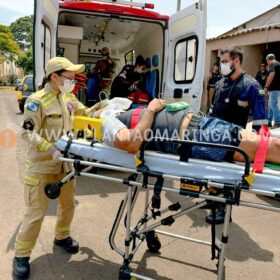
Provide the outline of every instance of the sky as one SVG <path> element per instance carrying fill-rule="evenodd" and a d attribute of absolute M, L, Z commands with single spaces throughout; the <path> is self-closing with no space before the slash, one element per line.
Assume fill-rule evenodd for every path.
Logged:
<path fill-rule="evenodd" d="M 280 0 L 207 0 L 207 38 L 211 38 L 219 35 L 268 10 L 280 4 Z M 19 17 L 33 14 L 33 0 L 0 0 L 0 24 L 8 25 Z M 171 15 L 176 12 L 177 4 L 177 0 L 136 0 L 139 2 L 147 2 L 155 4 L 155 11 L 164 14 Z M 187 7 L 187 6 L 197 1 L 193 0 L 181 0 L 181 8 Z"/>

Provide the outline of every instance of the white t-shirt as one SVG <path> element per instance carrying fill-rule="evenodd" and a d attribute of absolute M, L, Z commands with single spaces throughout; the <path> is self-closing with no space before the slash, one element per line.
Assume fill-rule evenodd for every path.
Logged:
<path fill-rule="evenodd" d="M 113 146 L 115 139 L 116 134 L 122 129 L 127 127 L 120 121 L 120 120 L 114 117 L 108 117 L 107 119 L 106 117 L 102 125 L 102 131 L 103 137 L 102 135 L 103 142 L 110 146 Z"/>

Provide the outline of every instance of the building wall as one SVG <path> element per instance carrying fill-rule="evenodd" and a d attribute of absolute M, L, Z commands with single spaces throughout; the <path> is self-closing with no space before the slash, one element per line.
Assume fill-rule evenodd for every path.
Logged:
<path fill-rule="evenodd" d="M 280 42 L 280 29 L 271 29 L 260 31 L 250 32 L 236 36 L 230 37 L 225 39 L 221 39 L 207 40 L 206 49 L 205 72 L 204 80 L 204 84 L 207 85 L 207 78 L 212 68 L 220 49 L 227 48 L 233 46 L 240 46 L 244 51 L 244 56 L 243 67 L 247 72 L 253 76 L 255 76 L 259 68 L 260 63 L 263 62 L 263 55 L 265 48 L 268 43 L 276 42 Z M 207 105 L 207 96 L 206 87 L 205 87 L 202 101 L 201 110 L 206 111 Z"/>
<path fill-rule="evenodd" d="M 23 70 L 17 67 L 16 66 L 14 60 L 13 62 L 9 61 L 5 61 L 1 64 L 0 65 L 0 80 L 5 81 L 7 81 L 7 77 L 11 75 L 16 75 L 18 79 L 19 78 L 23 78 L 24 75 Z"/>
<path fill-rule="evenodd" d="M 270 10 L 269 12 L 262 15 L 251 20 L 246 23 L 246 27 L 244 28 L 248 28 L 261 26 L 273 24 L 278 23 L 280 22 L 280 10 L 277 6 L 277 8 Z"/>
<path fill-rule="evenodd" d="M 205 79 L 212 67 L 213 61 L 213 52 L 217 53 L 221 49 L 236 45 L 242 47 L 244 51 L 244 60 L 243 67 L 250 73 L 254 73 L 258 69 L 258 65 L 262 62 L 263 56 L 263 52 L 265 48 L 265 45 L 272 42 L 276 42 L 280 41 L 280 29 L 272 29 L 270 30 L 266 30 L 247 33 L 236 36 L 230 37 L 225 39 L 209 40 L 208 39 L 206 49 L 205 74 Z"/>
<path fill-rule="evenodd" d="M 280 4 L 279 6 L 274 8 L 267 12 L 244 23 L 237 27 L 232 29 L 222 35 L 231 34 L 239 30 L 243 30 L 244 29 L 258 27 L 268 25 L 275 24 L 280 22 Z"/>
<path fill-rule="evenodd" d="M 261 44 L 262 45 L 244 46 L 243 49 L 244 53 L 243 68 L 245 71 L 254 77 L 259 69 L 260 64 L 263 62 L 263 53 L 265 49 L 265 45 Z"/>

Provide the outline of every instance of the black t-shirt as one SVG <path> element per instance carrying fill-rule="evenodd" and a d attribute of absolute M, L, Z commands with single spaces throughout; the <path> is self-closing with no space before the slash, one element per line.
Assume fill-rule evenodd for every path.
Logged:
<path fill-rule="evenodd" d="M 182 123 L 187 114 L 193 110 L 187 109 L 175 112 L 169 112 L 164 109 L 156 114 L 155 115 L 153 123 L 151 129 L 149 137 L 157 137 L 173 139 L 179 139 L 179 134 Z M 153 143 L 149 145 L 149 149 L 173 154 L 177 154 L 178 144 L 164 141 L 164 142 L 159 141 Z M 131 124 L 132 115 L 134 110 L 130 110 L 120 114 L 117 118 L 127 127 L 129 128 Z M 144 112 L 145 108 L 141 113 L 141 117 Z"/>
<path fill-rule="evenodd" d="M 140 74 L 136 72 L 134 72 L 134 66 L 130 65 L 127 65 L 123 67 L 121 71 L 118 75 L 114 80 L 111 87 L 111 93 L 110 97 L 111 99 L 115 97 L 128 97 L 132 90 L 133 91 L 135 90 L 130 88 L 134 83 L 137 87 L 137 89 L 143 90 L 143 74 Z"/>
<path fill-rule="evenodd" d="M 211 77 L 209 80 L 208 85 L 208 91 L 211 87 L 214 88 L 216 83 L 217 82 L 221 79 L 221 75 L 220 72 L 212 72 Z"/>
<path fill-rule="evenodd" d="M 269 90 L 272 91 L 279 91 L 280 89 L 280 63 L 277 61 L 275 61 L 275 62 L 271 64 L 269 71 L 269 75 L 271 72 L 275 72 L 274 78 L 273 79 L 269 87 Z"/>
<path fill-rule="evenodd" d="M 256 78 L 255 79 L 259 82 L 262 87 L 263 89 L 264 87 L 266 82 L 267 76 L 267 71 L 261 72 L 263 71 L 259 71 L 256 75 Z"/>

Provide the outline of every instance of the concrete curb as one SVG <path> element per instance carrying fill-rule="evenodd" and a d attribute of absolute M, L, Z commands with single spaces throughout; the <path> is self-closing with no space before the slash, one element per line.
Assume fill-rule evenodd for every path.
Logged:
<path fill-rule="evenodd" d="M 0 90 L 14 91 L 15 91 L 15 88 L 14 87 L 10 87 L 0 86 Z"/>

